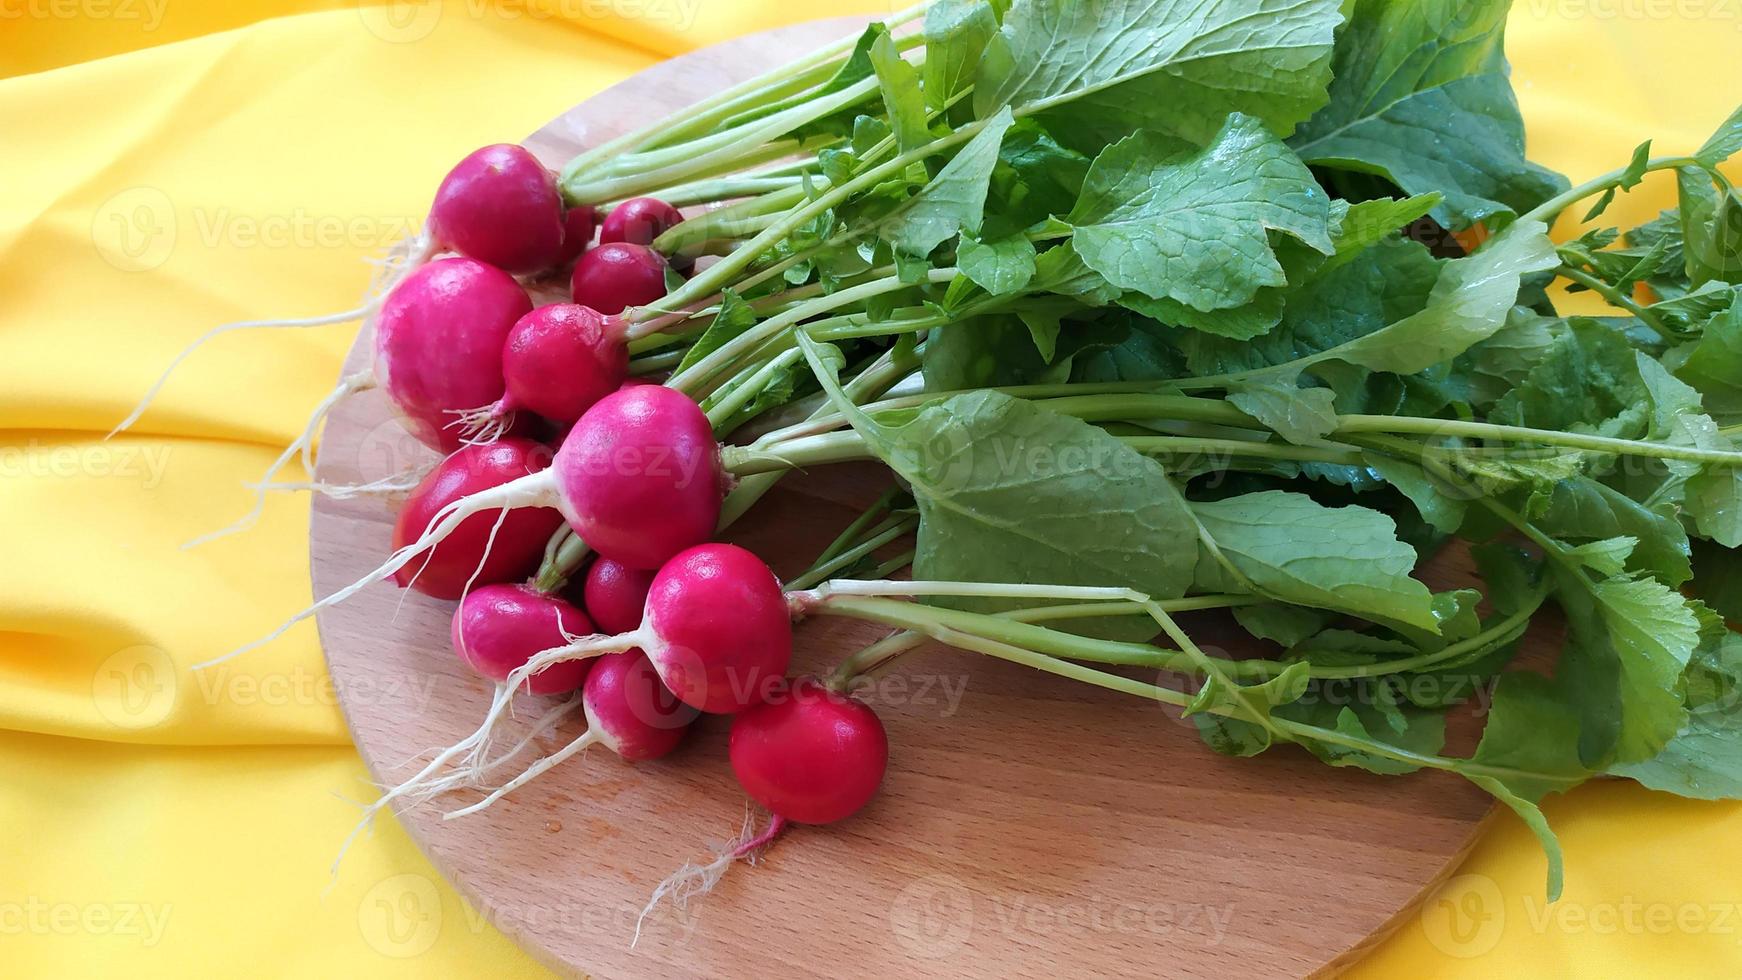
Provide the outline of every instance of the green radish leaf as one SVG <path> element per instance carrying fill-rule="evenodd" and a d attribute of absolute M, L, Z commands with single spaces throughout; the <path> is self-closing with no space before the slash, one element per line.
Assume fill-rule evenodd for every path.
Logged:
<path fill-rule="evenodd" d="M 1031 293 L 1051 292 L 1074 297 L 1086 305 L 1103 306 L 1120 299 L 1121 291 L 1086 264 L 1071 240 L 1066 240 L 1037 256 L 1035 274 L 1026 290 Z"/>
<path fill-rule="evenodd" d="M 1310 680 L 1310 665 L 1297 662 L 1263 683 L 1249 685 L 1238 685 L 1215 676 L 1209 677 L 1182 712 L 1182 717 L 1191 718 L 1207 745 L 1222 754 L 1243 757 L 1257 754 L 1271 746 L 1273 739 L 1267 728 L 1244 717 L 1232 717 L 1214 713 L 1216 709 L 1256 712 L 1267 719 L 1281 706 L 1294 702 L 1306 693 Z"/>
<path fill-rule="evenodd" d="M 926 144 L 931 140 L 924 97 L 921 91 L 920 71 L 901 57 L 893 39 L 886 32 L 874 40 L 868 55 L 878 80 L 887 115 L 896 136 L 898 149 L 904 152 Z"/>
<path fill-rule="evenodd" d="M 1630 190 L 1642 182 L 1650 159 L 1651 141 L 1648 139 L 1638 145 L 1633 152 L 1628 167 L 1624 170 L 1619 183 L 1620 187 L 1625 190 Z"/>
<path fill-rule="evenodd" d="M 984 244 L 964 232 L 958 250 L 957 265 L 967 277 L 992 296 L 1002 296 L 1020 291 L 1034 278 L 1036 271 L 1036 249 L 1031 241 L 1019 234 Z"/>
<path fill-rule="evenodd" d="M 1396 524 L 1386 515 L 1361 507 L 1326 508 L 1302 493 L 1265 491 L 1192 504 L 1192 511 L 1215 550 L 1206 550 L 1198 559 L 1197 585 L 1207 591 L 1244 592 L 1246 583 L 1267 597 L 1301 605 L 1350 613 L 1376 622 L 1395 622 L 1437 633 L 1432 592 L 1409 575 L 1417 559 L 1414 549 L 1396 538 Z"/>
<path fill-rule="evenodd" d="M 1616 576 L 1593 581 L 1581 570 L 1556 570 L 1556 598 L 1567 614 L 1569 637 L 1557 670 L 1557 680 L 1572 694 L 1580 716 L 1579 757 L 1588 768 L 1599 768 L 1615 762 L 1641 761 L 1655 756 L 1680 728 L 1686 714 L 1677 682 L 1699 642 L 1700 623 L 1685 598 L 1654 579 Z"/>
<path fill-rule="evenodd" d="M 1285 300 L 1283 290 L 1276 288 L 1258 289 L 1252 302 L 1233 308 L 1204 312 L 1170 299 L 1157 299 L 1135 291 L 1122 294 L 1119 304 L 1152 319 L 1187 327 L 1236 341 L 1249 340 L 1270 332 L 1282 318 Z"/>
<path fill-rule="evenodd" d="M 1700 148 L 1694 155 L 1707 167 L 1714 169 L 1729 158 L 1742 150 L 1742 107 L 1738 107 Z"/>
<path fill-rule="evenodd" d="M 1376 743 L 1420 755 L 1436 755 L 1443 749 L 1445 738 L 1445 712 L 1358 702 L 1351 704 L 1321 696 L 1308 698 L 1278 710 L 1277 715 L 1364 741 Z M 1333 766 L 1358 768 L 1381 775 L 1400 775 L 1418 770 L 1420 766 L 1361 749 L 1308 737 L 1300 743 L 1322 761 Z"/>
<path fill-rule="evenodd" d="M 1570 790 L 1591 775 L 1579 759 L 1579 716 L 1555 684 L 1535 674 L 1518 672 L 1503 674 L 1495 690 L 1481 740 L 1471 760 L 1458 771 L 1515 811 L 1539 839 L 1548 859 L 1548 895 L 1551 900 L 1559 897 L 1562 885 L 1562 855 L 1557 841 L 1537 805 L 1546 794 Z"/>
<path fill-rule="evenodd" d="M 1111 146 L 1095 159 L 1069 221 L 1077 228 L 1072 241 L 1085 263 L 1119 287 L 1209 312 L 1250 302 L 1259 287 L 1286 285 L 1286 277 L 1267 236 L 1270 230 L 1285 232 L 1325 255 L 1332 253 L 1330 201 L 1303 165 L 1256 120 L 1236 114 L 1205 151 L 1181 156 L 1151 134 L 1142 131 Z"/>
<path fill-rule="evenodd" d="M 1328 104 L 1298 129 L 1290 141 L 1303 160 L 1316 166 L 1382 177 L 1409 194 L 1441 191 L 1446 198 L 1433 214 L 1442 225 L 1458 229 L 1496 216 L 1506 217 L 1526 211 L 1567 187 L 1565 178 L 1529 163 L 1524 156 L 1524 127 L 1509 83 L 1501 44 L 1509 0 L 1351 0 L 1346 4 L 1348 21 L 1337 37 Z"/>
<path fill-rule="evenodd" d="M 1742 291 L 1733 291 L 1729 308 L 1715 315 L 1706 323 L 1699 340 L 1680 353 L 1673 374 L 1700 392 L 1703 404 L 1720 424 L 1728 425 L 1742 422 Z"/>
<path fill-rule="evenodd" d="M 1088 157 L 1058 144 L 1049 133 L 1032 119 L 1021 119 L 1009 130 L 1000 149 L 999 163 L 994 172 L 988 210 L 988 237 L 1019 234 L 1056 215 L 1068 213 L 1077 200 L 1091 162 Z"/>
<path fill-rule="evenodd" d="M 759 321 L 755 310 L 733 290 L 727 289 L 722 292 L 722 300 L 719 311 L 706 329 L 685 354 L 674 373 L 681 373 L 728 342 L 750 329 Z"/>
<path fill-rule="evenodd" d="M 1610 773 L 1629 777 L 1651 788 L 1697 799 L 1742 799 L 1742 636 L 1727 632 L 1715 641 L 1702 646 L 1683 675 L 1686 697 L 1687 721 L 1659 754 L 1648 760 L 1611 766 Z"/>
<path fill-rule="evenodd" d="M 1414 463 L 1377 453 L 1367 453 L 1365 463 L 1413 503 L 1422 519 L 1435 529 L 1445 534 L 1455 533 L 1462 524 L 1466 514 L 1469 494 L 1459 492 L 1460 488 L 1447 486 L 1429 476 L 1422 468 Z"/>
<path fill-rule="evenodd" d="M 1268 640 L 1286 648 L 1295 646 L 1321 630 L 1334 618 L 1334 614 L 1314 608 L 1277 603 L 1266 603 L 1258 605 L 1237 606 L 1232 609 L 1234 617 L 1247 632 L 1260 639 Z"/>
<path fill-rule="evenodd" d="M 910 424 L 878 433 L 879 454 L 912 485 L 922 515 L 913 573 L 919 578 L 955 581 L 1006 581 L 1129 587 L 1159 599 L 1181 596 L 1190 583 L 1197 553 L 1195 528 L 1185 503 L 1161 466 L 1094 426 L 991 391 L 978 391 L 926 407 Z M 977 600 L 961 603 L 970 608 L 1003 608 L 1011 604 Z"/>
<path fill-rule="evenodd" d="M 1524 275 L 1558 266 L 1558 259 L 1541 223 L 1517 222 L 1473 255 L 1446 263 L 1422 311 L 1318 355 L 1315 359 L 1331 357 L 1374 370 L 1413 374 L 1457 356 L 1500 330 L 1517 297 Z"/>
<path fill-rule="evenodd" d="M 934 392 L 1014 385 L 1050 383 L 1064 380 L 1069 368 L 1063 365 L 1052 365 L 1043 359 L 1027 326 L 1016 316 L 998 314 L 958 321 L 932 332 L 922 356 L 922 370 L 926 391 Z"/>
<path fill-rule="evenodd" d="M 1299 388 L 1292 379 L 1264 384 L 1242 385 L 1230 390 L 1226 400 L 1270 428 L 1289 442 L 1301 445 L 1317 443 L 1336 429 L 1338 420 L 1334 405 L 1335 396 L 1329 388 Z"/>
<path fill-rule="evenodd" d="M 1398 233 L 1430 213 L 1444 198 L 1435 192 L 1399 199 L 1382 198 L 1355 203 L 1349 207 L 1335 236 L 1335 251 L 1319 270 L 1322 275 L 1350 261 L 1371 247 L 1397 238 Z"/>
<path fill-rule="evenodd" d="M 981 227 L 990 177 L 997 162 L 1000 142 L 1013 120 L 1007 111 L 995 117 L 952 158 L 925 187 L 889 220 L 886 236 L 899 252 L 918 257 L 927 255 L 938 245 L 964 231 L 976 235 Z"/>
<path fill-rule="evenodd" d="M 927 107 L 934 112 L 942 112 L 952 97 L 972 84 L 988 43 L 999 33 L 999 20 L 993 7 L 984 0 L 938 0 L 927 12 L 924 24 L 926 56 L 922 66 L 923 90 Z"/>
<path fill-rule="evenodd" d="M 1698 287 L 1709 282 L 1742 283 L 1742 197 L 1733 189 L 1720 190 L 1713 185 L 1711 173 L 1697 168 L 1683 168 L 1677 171 L 1679 208 L 1685 271 L 1691 286 Z"/>
<path fill-rule="evenodd" d="M 975 115 L 984 118 L 1003 106 L 1044 109 L 1043 122 L 1068 145 L 1093 150 L 1141 128 L 1167 134 L 1179 146 L 1205 144 L 1232 112 L 1259 117 L 1274 133 L 1285 134 L 1324 103 L 1334 32 L 1340 18 L 1338 0 L 1206 0 L 1187 10 L 1158 9 L 1149 0 L 1101 0 L 1095 3 L 1062 3 L 1057 0 L 1014 0 L 976 80 Z"/>
<path fill-rule="evenodd" d="M 1585 476 L 1571 476 L 1555 482 L 1540 512 L 1531 521 L 1540 530 L 1560 540 L 1580 542 L 1627 536 L 1640 541 L 1630 557 L 1629 570 L 1647 572 L 1672 587 L 1681 585 L 1691 577 L 1689 540 L 1671 506 L 1645 506 L 1604 484 Z"/>

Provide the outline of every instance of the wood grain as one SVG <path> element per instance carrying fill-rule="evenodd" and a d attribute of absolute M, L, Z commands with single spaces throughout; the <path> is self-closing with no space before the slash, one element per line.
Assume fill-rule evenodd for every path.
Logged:
<path fill-rule="evenodd" d="M 686 919 L 653 920 L 636 948 L 629 948 L 637 914 L 658 881 L 737 832 L 747 808 L 725 762 L 726 719 L 708 718 L 672 758 L 633 768 L 600 750 L 560 767 L 484 814 L 446 823 L 431 809 L 403 815 L 408 830 L 479 913 L 559 972 L 614 977 L 767 976 L 1297 976 L 1338 964 L 1396 920 L 1466 849 L 1489 806 L 1482 792 L 1442 773 L 1387 779 L 1327 768 L 1292 748 L 1241 761 L 1212 754 L 1170 710 L 956 651 L 930 647 L 909 656 L 865 694 L 889 727 L 893 762 L 881 795 L 863 814 L 833 828 L 794 830 L 756 868 L 740 867 Z M 491 687 L 462 667 L 447 646 L 450 604 L 380 585 L 319 616 L 320 633 L 354 738 L 373 775 L 389 784 L 409 775 L 408 759 L 471 732 L 487 705 Z M 711 93 L 753 71 L 856 28 L 851 20 L 797 26 L 734 41 L 664 63 L 589 100 L 536 133 L 527 144 L 553 166 L 610 135 Z M 887 483 L 879 469 L 849 465 L 787 480 L 729 536 L 794 573 Z M 373 393 L 345 401 L 328 423 L 318 476 L 334 484 L 373 479 L 429 460 Z M 386 552 L 393 513 L 385 501 L 317 500 L 310 532 L 314 588 L 324 596 L 371 569 Z M 796 670 L 824 668 L 881 634 L 876 629 L 827 619 L 801 625 Z M 1454 557 L 1434 572 L 1436 588 L 1472 583 L 1469 568 Z M 427 702 L 387 696 L 392 684 L 435 677 Z M 351 363 L 367 357 L 361 337 Z"/>

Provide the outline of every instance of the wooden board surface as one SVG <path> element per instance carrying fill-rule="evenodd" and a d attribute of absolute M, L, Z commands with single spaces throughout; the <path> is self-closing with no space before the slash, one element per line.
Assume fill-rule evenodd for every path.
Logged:
<path fill-rule="evenodd" d="M 428 808 L 401 818 L 427 855 L 486 919 L 558 971 L 607 977 L 892 976 L 1031 977 L 1073 976 L 1286 977 L 1336 966 L 1401 917 L 1468 847 L 1490 804 L 1482 792 L 1444 773 L 1386 779 L 1322 766 L 1294 748 L 1239 761 L 1212 754 L 1173 710 L 948 649 L 928 648 L 908 656 L 866 692 L 890 731 L 891 769 L 880 796 L 860 815 L 831 829 L 799 828 L 773 847 L 759 867 L 739 867 L 685 919 L 651 919 L 638 946 L 629 948 L 638 913 L 657 882 L 738 832 L 747 808 L 725 761 L 726 718 L 706 718 L 681 750 L 662 762 L 632 768 L 600 749 L 561 766 L 484 814 L 448 823 Z M 415 770 L 408 760 L 472 732 L 489 702 L 490 685 L 468 672 L 448 649 L 449 604 L 379 584 L 318 618 L 325 652 L 359 750 L 377 780 L 391 785 Z M 540 130 L 527 144 L 554 167 L 582 149 L 855 28 L 851 20 L 803 25 L 749 37 L 666 62 L 591 99 Z M 730 534 L 788 574 L 800 570 L 888 481 L 878 469 L 847 465 L 788 479 Z M 374 479 L 433 459 L 392 421 L 382 396 L 373 392 L 343 402 L 328 423 L 318 476 L 332 484 Z M 367 572 L 386 552 L 393 515 L 386 501 L 316 501 L 310 532 L 314 590 L 324 596 Z M 799 627 L 794 672 L 825 668 L 881 634 L 878 629 L 826 619 Z M 1467 566 L 1452 557 L 1431 572 L 1437 589 L 1475 584 Z M 425 699 L 365 696 L 434 676 Z M 580 730 L 576 720 L 545 745 L 552 750 Z M 351 366 L 366 361 L 366 339 L 360 339 Z"/>

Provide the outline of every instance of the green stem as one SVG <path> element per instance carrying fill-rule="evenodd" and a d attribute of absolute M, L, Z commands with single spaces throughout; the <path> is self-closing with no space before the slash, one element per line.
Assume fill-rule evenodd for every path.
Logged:
<path fill-rule="evenodd" d="M 591 552 L 587 543 L 565 525 L 552 539 L 553 548 L 547 547 L 546 557 L 533 581 L 534 588 L 543 593 L 552 594 L 561 590 Z"/>
<path fill-rule="evenodd" d="M 1579 433 L 1458 420 L 1399 416 L 1345 415 L 1338 418 L 1337 434 L 1372 432 L 1448 436 L 1510 442 L 1531 442 L 1618 455 L 1712 463 L 1733 466 L 1742 465 L 1742 452 L 1710 449 L 1614 438 Z"/>
<path fill-rule="evenodd" d="M 891 509 L 892 505 L 902 494 L 900 487 L 891 487 L 878 497 L 874 503 L 855 518 L 818 556 L 817 564 L 829 561 L 860 539 L 871 525 Z"/>
<path fill-rule="evenodd" d="M 1548 225 L 1565 209 L 1585 198 L 1613 188 L 1619 189 L 1630 168 L 1623 167 L 1614 170 L 1573 187 L 1520 216 L 1519 221 L 1536 220 Z M 1645 172 L 1680 168 L 1684 166 L 1703 166 L 1700 161 L 1691 157 L 1660 157 L 1647 161 Z"/>
<path fill-rule="evenodd" d="M 814 587 L 836 573 L 869 556 L 881 548 L 912 533 L 917 526 L 917 520 L 909 517 L 890 519 L 866 540 L 837 554 L 809 570 L 787 584 L 787 590 L 804 590 Z"/>
<path fill-rule="evenodd" d="M 726 342 L 670 381 L 670 386 L 692 394 L 701 393 L 716 376 L 726 371 L 740 358 L 799 323 L 819 314 L 864 301 L 873 297 L 918 285 L 904 281 L 898 276 L 888 276 L 832 293 L 778 314 Z M 943 282 L 955 278 L 956 269 L 930 269 L 924 282 Z"/>
<path fill-rule="evenodd" d="M 1655 313 L 1611 285 L 1573 266 L 1563 266 L 1559 271 L 1559 275 L 1583 286 L 1600 296 L 1611 305 L 1629 312 L 1664 339 L 1672 341 L 1676 338 Z"/>

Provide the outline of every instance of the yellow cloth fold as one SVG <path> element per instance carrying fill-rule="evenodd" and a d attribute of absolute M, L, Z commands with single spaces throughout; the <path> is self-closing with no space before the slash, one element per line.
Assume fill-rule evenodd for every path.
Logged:
<path fill-rule="evenodd" d="M 101 439 L 182 345 L 213 324 L 237 318 L 318 315 L 355 305 L 372 258 L 420 216 L 442 171 L 477 144 L 523 137 L 566 108 L 660 58 L 801 16 L 890 11 L 900 3 L 667 0 L 362 6 L 343 0 L 267 0 L 246 4 L 157 0 L 0 0 L 0 543 L 0 827 L 0 970 L 9 976 L 205 975 L 244 969 L 269 975 L 540 975 L 531 960 L 465 907 L 391 821 L 357 842 L 335 882 L 327 870 L 370 787 L 344 732 L 311 626 L 208 675 L 188 666 L 261 634 L 308 600 L 306 499 L 276 496 L 252 530 L 187 552 L 178 544 L 247 512 L 253 481 L 333 383 L 352 332 L 345 326 L 225 337 L 190 359 L 132 435 Z M 1726 857 L 1742 826 L 1742 806 L 1687 802 L 1609 783 L 1548 806 L 1567 848 L 1567 897 L 1552 909 L 1541 905 L 1542 856 L 1520 825 L 1500 820 L 1449 888 L 1354 971 L 1359 975 L 1716 976 L 1742 973 L 1742 866 Z M 1646 135 L 1664 151 L 1693 147 L 1731 108 L 1742 15 L 1721 4 L 1519 0 L 1509 46 L 1536 159 L 1578 178 L 1617 166 Z M 1617 202 L 1610 220 L 1637 221 L 1671 200 L 1657 180 Z"/>

